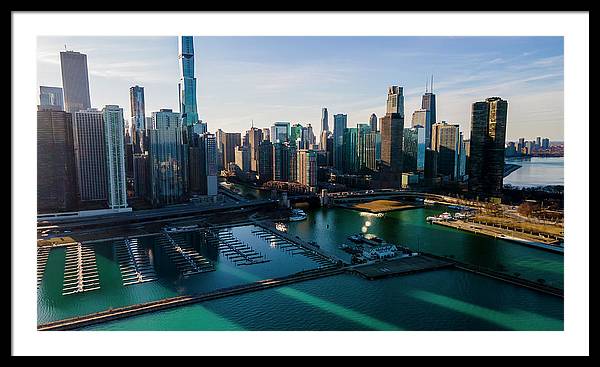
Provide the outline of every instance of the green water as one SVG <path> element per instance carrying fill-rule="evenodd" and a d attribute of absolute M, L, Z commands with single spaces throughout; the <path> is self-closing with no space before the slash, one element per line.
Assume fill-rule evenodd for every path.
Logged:
<path fill-rule="evenodd" d="M 520 273 L 521 277 L 536 281 L 543 278 L 547 285 L 563 288 L 563 255 L 544 251 L 508 241 L 470 233 L 443 226 L 427 223 L 425 218 L 449 210 L 445 207 L 439 206 L 392 212 L 380 218 L 351 210 L 338 208 L 320 208 L 310 211 L 306 221 L 289 223 L 289 233 L 317 242 L 323 250 L 349 261 L 351 255 L 340 250 L 338 246 L 343 243 L 350 243 L 347 236 L 361 232 L 364 226 L 368 231 L 392 243 L 399 243 L 413 249 L 431 253 L 441 256 L 453 256 L 457 260 L 505 272 L 509 274 Z M 370 221 L 370 226 L 365 225 Z"/>
<path fill-rule="evenodd" d="M 369 282 L 355 275 L 340 275 L 216 300 L 89 327 L 90 330 L 563 330 L 563 299 L 455 269 L 445 269 Z M 248 266 L 237 266 L 219 254 L 217 250 L 201 243 L 195 234 L 185 238 L 200 253 L 215 263 L 216 271 L 182 278 L 151 237 L 140 238 L 140 244 L 149 252 L 160 279 L 156 281 L 123 287 L 114 248 L 109 241 L 95 246 L 101 289 L 62 297 L 62 285 L 65 249 L 53 249 L 50 253 L 45 274 L 38 292 L 38 322 L 41 323 L 117 307 L 184 294 L 203 292 L 315 268 L 318 264 L 301 255 L 293 255 L 272 247 L 251 233 L 252 226 L 233 228 L 235 234 L 272 261 L 267 263 Z M 549 284 L 562 287 L 563 271 L 563 256 L 524 246 L 426 223 L 424 217 L 446 210 L 442 207 L 419 209 L 389 213 L 381 218 L 365 216 L 355 211 L 337 208 L 309 210 L 307 220 L 288 224 L 288 233 L 318 242 L 322 249 L 343 258 L 350 256 L 337 248 L 348 236 L 359 232 L 363 226 L 386 240 L 440 255 L 451 255 L 460 260 L 493 268 L 503 267 L 507 273 L 520 272 L 522 277 L 535 280 L 542 277 Z"/>
<path fill-rule="evenodd" d="M 552 330 L 563 330 L 563 303 L 561 299 L 458 270 L 439 270 L 429 272 L 374 281 L 368 281 L 353 275 L 342 275 L 309 281 L 293 285 L 206 302 L 199 304 L 88 327 L 84 330 L 305 330 Z"/>

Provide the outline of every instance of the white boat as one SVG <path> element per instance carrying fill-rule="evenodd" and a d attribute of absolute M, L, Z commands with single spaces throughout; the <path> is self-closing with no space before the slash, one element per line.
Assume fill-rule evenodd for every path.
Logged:
<path fill-rule="evenodd" d="M 306 213 L 301 209 L 292 209 L 292 214 L 289 218 L 289 221 L 298 221 L 305 220 L 307 217 Z"/>

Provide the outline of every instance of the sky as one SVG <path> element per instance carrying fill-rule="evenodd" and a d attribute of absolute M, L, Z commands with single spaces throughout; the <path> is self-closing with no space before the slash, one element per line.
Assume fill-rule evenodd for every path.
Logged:
<path fill-rule="evenodd" d="M 350 37 L 194 37 L 198 109 L 200 119 L 207 123 L 209 131 L 245 132 L 254 120 L 255 127 L 269 127 L 277 120 L 312 124 L 316 135 L 320 130 L 321 108 L 328 107 L 331 128 L 334 113 L 348 114 L 348 127 L 367 122 L 372 112 L 381 118 L 385 113 L 387 89 L 391 84 L 404 87 L 405 103 L 405 127 L 409 127 L 413 111 L 419 109 L 427 80 L 434 76 L 434 92 L 437 97 L 437 120 L 458 123 L 466 138 L 470 135 L 470 111 L 472 103 L 493 96 L 498 96 L 508 101 L 507 142 L 523 137 L 532 141 L 536 136 L 547 137 L 554 141 L 563 141 L 564 106 L 563 37 Z M 130 117 L 129 88 L 136 84 L 145 87 L 146 116 L 162 108 L 170 108 L 178 112 L 178 89 L 179 73 L 177 37 L 54 37 L 38 37 L 37 61 L 38 85 L 62 87 L 59 54 L 66 48 L 87 54 L 92 107 L 101 108 L 109 103 L 123 107 L 126 120 Z"/>

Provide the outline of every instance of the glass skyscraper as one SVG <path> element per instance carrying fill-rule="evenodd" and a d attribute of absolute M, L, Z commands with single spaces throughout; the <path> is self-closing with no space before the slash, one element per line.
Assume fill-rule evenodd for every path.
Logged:
<path fill-rule="evenodd" d="M 334 130 L 333 134 L 334 148 L 334 167 L 339 170 L 343 170 L 343 139 L 344 131 L 347 126 L 347 115 L 343 114 L 335 114 L 334 117 Z"/>
<path fill-rule="evenodd" d="M 40 86 L 40 107 L 46 108 L 49 107 L 55 107 L 59 110 L 64 111 L 63 92 L 62 88 L 56 87 Z"/>
<path fill-rule="evenodd" d="M 179 56 L 180 70 L 179 97 L 180 111 L 183 124 L 184 127 L 192 127 L 199 122 L 198 120 L 196 93 L 196 79 L 194 75 L 194 57 L 193 36 L 179 36 Z"/>

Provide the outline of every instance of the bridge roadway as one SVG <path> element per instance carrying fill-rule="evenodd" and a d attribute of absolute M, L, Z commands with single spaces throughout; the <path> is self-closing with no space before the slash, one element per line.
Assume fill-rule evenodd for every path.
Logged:
<path fill-rule="evenodd" d="M 73 228 L 90 226 L 113 225 L 126 224 L 154 220 L 179 217 L 234 210 L 238 209 L 243 210 L 263 206 L 276 205 L 276 202 L 269 199 L 264 199 L 244 202 L 222 203 L 215 205 L 198 206 L 191 204 L 187 204 L 180 206 L 173 206 L 162 208 L 109 214 L 94 216 L 67 218 L 46 218 L 42 220 L 38 220 L 38 226 L 57 225 L 65 225 Z"/>
<path fill-rule="evenodd" d="M 102 311 L 93 314 L 60 320 L 38 325 L 38 330 L 70 330 L 101 323 L 116 320 L 148 313 L 192 304 L 205 301 L 251 292 L 323 277 L 341 274 L 346 270 L 342 267 L 333 267 L 315 269 L 297 273 L 288 276 L 272 279 L 268 279 L 233 287 L 218 290 L 211 292 L 192 295 L 174 297 Z"/>

